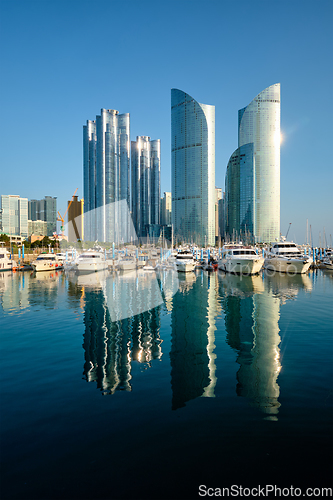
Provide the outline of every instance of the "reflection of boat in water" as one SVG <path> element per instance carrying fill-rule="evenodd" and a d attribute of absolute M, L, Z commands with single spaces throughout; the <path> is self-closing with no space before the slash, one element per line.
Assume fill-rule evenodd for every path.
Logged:
<path fill-rule="evenodd" d="M 242 296 L 247 296 L 252 295 L 255 293 L 262 293 L 264 290 L 264 285 L 262 277 L 258 275 L 240 275 L 221 272 L 218 275 L 220 283 L 229 295 Z"/>
<path fill-rule="evenodd" d="M 188 291 L 192 288 L 195 281 L 196 281 L 197 276 L 193 271 L 191 272 L 182 273 L 178 275 L 179 285 L 179 290 L 182 292 Z"/>
<path fill-rule="evenodd" d="M 271 291 L 275 296 L 285 300 L 294 298 L 297 296 L 300 289 L 304 289 L 306 291 L 312 291 L 312 282 L 308 274 L 295 274 L 291 275 L 287 273 L 278 273 L 265 270 L 264 275 L 265 288 Z"/>
<path fill-rule="evenodd" d="M 53 282 L 57 281 L 61 273 L 61 271 L 55 270 L 51 271 L 39 271 L 37 274 L 35 271 L 31 273 L 30 278 L 36 282 L 44 282 L 42 283 L 49 282 Z"/>
<path fill-rule="evenodd" d="M 295 243 L 283 241 L 278 243 L 274 243 L 265 258 L 264 268 L 272 271 L 293 274 L 299 274 L 306 273 L 309 269 L 313 261 L 311 258 L 301 253 L 301 252 Z"/>
<path fill-rule="evenodd" d="M 223 271 L 230 273 L 250 275 L 259 273 L 263 266 L 264 258 L 257 254 L 253 247 L 247 246 L 240 244 L 227 244 L 222 249 L 221 257 L 218 261 L 218 268 Z"/>
<path fill-rule="evenodd" d="M 103 271 L 91 272 L 93 273 L 73 274 L 68 276 L 69 281 L 74 284 L 81 286 L 95 288 L 101 288 L 106 279 L 111 276 L 107 270 L 101 270 Z"/>

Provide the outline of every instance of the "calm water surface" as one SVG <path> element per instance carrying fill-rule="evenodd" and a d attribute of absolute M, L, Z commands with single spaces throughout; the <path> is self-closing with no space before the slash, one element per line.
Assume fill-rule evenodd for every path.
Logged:
<path fill-rule="evenodd" d="M 199 486 L 223 488 L 239 485 L 250 487 L 269 484 L 283 488 L 332 487 L 332 389 L 333 273 L 316 271 L 304 276 L 266 275 L 244 277 L 199 271 L 179 278 L 169 271 L 156 275 L 130 274 L 98 280 L 96 276 L 70 277 L 61 272 L 56 274 L 0 273 L 1 393 L 1 499 L 158 499 L 199 498 Z"/>

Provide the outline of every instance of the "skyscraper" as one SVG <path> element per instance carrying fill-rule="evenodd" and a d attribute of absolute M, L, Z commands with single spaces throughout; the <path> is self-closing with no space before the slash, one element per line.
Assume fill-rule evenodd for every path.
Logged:
<path fill-rule="evenodd" d="M 164 195 L 162 199 L 161 197 L 161 225 L 171 225 L 171 192 L 164 192 Z"/>
<path fill-rule="evenodd" d="M 22 198 L 17 195 L 1 195 L 1 206 L 2 220 L 0 229 L 0 233 L 6 234 L 9 236 L 21 236 L 24 238 L 28 237 L 28 198 Z"/>
<path fill-rule="evenodd" d="M 88 121 L 83 128 L 84 172 L 84 187 L 85 213 L 101 208 L 96 213 L 96 219 L 94 215 L 85 218 L 85 239 L 113 242 L 115 226 L 121 226 L 123 214 L 117 212 L 114 202 L 125 200 L 130 208 L 129 172 L 130 164 L 130 117 L 128 113 L 119 115 L 118 111 L 110 109 L 101 109 L 101 115 L 96 117 L 96 121 Z"/>
<path fill-rule="evenodd" d="M 230 235 L 248 231 L 252 234 L 255 242 L 271 242 L 280 238 L 280 84 L 275 84 L 261 91 L 249 105 L 238 112 L 238 148 L 231 157 L 227 167 L 226 184 L 226 225 L 226 230 Z"/>
<path fill-rule="evenodd" d="M 215 106 L 197 103 L 189 94 L 177 89 L 171 89 L 171 129 L 172 177 L 172 218 L 174 229 L 174 234 L 177 240 L 192 241 L 200 245 L 215 245 Z"/>
<path fill-rule="evenodd" d="M 132 217 L 137 236 L 141 237 L 145 237 L 149 231 L 150 226 L 160 224 L 160 139 L 151 141 L 149 136 L 138 136 L 136 141 L 131 142 L 132 187 Z"/>
<path fill-rule="evenodd" d="M 44 199 L 39 200 L 33 199 L 28 201 L 28 219 L 32 221 L 45 221 L 47 224 L 46 236 L 53 236 L 53 233 L 56 232 L 57 206 L 57 197 L 45 196 Z"/>

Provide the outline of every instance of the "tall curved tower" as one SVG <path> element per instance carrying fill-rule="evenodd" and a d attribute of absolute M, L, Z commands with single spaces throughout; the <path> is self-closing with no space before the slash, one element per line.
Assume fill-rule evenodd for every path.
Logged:
<path fill-rule="evenodd" d="M 271 242 L 280 238 L 280 84 L 278 83 L 267 88 L 257 95 L 249 105 L 238 112 L 238 144 L 239 148 L 247 144 L 253 143 L 253 159 L 248 155 L 248 161 L 252 163 L 254 183 L 254 209 L 253 234 L 256 242 Z"/>
<path fill-rule="evenodd" d="M 215 106 L 197 103 L 189 94 L 177 89 L 171 89 L 171 143 L 172 165 L 172 219 L 175 238 L 188 242 L 192 241 L 200 245 L 215 245 Z"/>

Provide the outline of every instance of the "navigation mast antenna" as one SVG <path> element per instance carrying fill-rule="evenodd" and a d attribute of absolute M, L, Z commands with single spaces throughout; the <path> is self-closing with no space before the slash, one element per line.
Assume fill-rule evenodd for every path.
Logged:
<path fill-rule="evenodd" d="M 287 239 L 287 237 L 289 233 L 290 228 L 292 223 L 289 223 L 289 227 L 286 234 L 285 238 Z"/>

